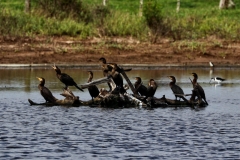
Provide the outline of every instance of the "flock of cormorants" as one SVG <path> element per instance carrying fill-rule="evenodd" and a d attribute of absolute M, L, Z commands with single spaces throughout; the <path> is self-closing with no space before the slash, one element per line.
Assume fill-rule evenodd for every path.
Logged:
<path fill-rule="evenodd" d="M 126 89 L 123 84 L 123 79 L 121 74 L 119 74 L 123 71 L 129 71 L 132 69 L 127 69 L 125 70 L 121 68 L 115 63 L 107 63 L 105 58 L 101 57 L 99 60 L 101 63 L 104 78 L 105 77 L 111 77 L 116 85 L 115 89 L 110 83 L 108 83 L 109 87 L 109 91 L 108 92 L 112 94 L 117 94 L 121 93 L 122 94 L 126 92 Z M 140 95 L 145 97 L 144 100 L 145 100 L 149 97 L 153 97 L 156 91 L 158 86 L 154 79 L 150 79 L 147 87 L 143 85 L 142 81 L 140 77 L 135 77 L 136 82 L 134 83 L 134 87 L 137 94 L 141 94 Z M 56 66 L 54 64 L 53 68 L 56 72 L 56 75 L 59 80 L 65 85 L 65 89 L 67 90 L 69 85 L 70 86 L 74 86 L 80 90 L 83 91 L 69 75 L 65 73 L 62 73 L 60 69 Z M 40 82 L 38 86 L 39 89 L 41 94 L 46 101 L 54 104 L 56 100 L 56 99 L 48 88 L 44 86 L 45 82 L 45 79 L 41 77 L 37 77 Z M 185 97 L 183 90 L 177 85 L 176 84 L 176 78 L 173 76 L 169 76 L 170 81 L 169 85 L 177 101 L 177 98 L 182 99 L 185 101 L 188 101 Z M 206 100 L 205 93 L 203 89 L 197 82 L 198 76 L 196 73 L 192 73 L 193 77 L 192 84 L 194 89 L 197 89 L 200 95 L 206 104 L 208 104 Z M 98 96 L 102 90 L 101 88 L 100 92 L 96 85 L 92 85 L 88 87 L 88 89 L 89 93 L 92 99 L 92 100 Z M 92 82 L 93 77 L 93 73 L 92 71 L 88 71 L 89 77 L 87 82 L 89 83 Z"/>

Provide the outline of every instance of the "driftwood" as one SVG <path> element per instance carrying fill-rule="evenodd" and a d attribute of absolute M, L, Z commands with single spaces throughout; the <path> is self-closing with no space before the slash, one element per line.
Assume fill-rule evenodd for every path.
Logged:
<path fill-rule="evenodd" d="M 74 95 L 71 90 L 67 89 L 63 89 L 63 93 L 59 94 L 65 97 L 65 99 L 61 100 L 57 99 L 54 103 L 47 102 L 43 103 L 38 103 L 31 101 L 33 100 L 28 99 L 28 100 L 31 106 L 32 105 L 42 105 L 51 106 L 58 105 L 71 106 L 75 106 L 77 107 L 81 105 L 82 103 L 79 99 L 79 97 Z"/>
<path fill-rule="evenodd" d="M 139 100 L 131 95 L 127 93 L 123 94 L 125 95 L 120 94 L 116 94 L 108 93 L 108 91 L 105 92 L 107 93 L 102 93 L 105 91 L 100 92 L 99 96 L 93 99 L 94 100 L 83 101 L 79 99 L 79 97 L 74 95 L 71 90 L 67 89 L 63 89 L 63 92 L 59 95 L 61 95 L 66 98 L 60 100 L 58 99 L 53 103 L 48 102 L 40 103 L 35 102 L 30 99 L 28 99 L 30 105 L 35 105 L 54 106 L 58 105 L 65 106 L 70 106 L 78 107 L 84 105 L 93 106 L 112 107 L 127 107 L 140 106 L 144 106 L 144 103 L 143 103 Z M 113 78 L 103 78 L 84 85 L 80 85 L 84 88 L 86 88 L 92 85 L 100 84 L 104 82 L 110 82 L 114 84 L 115 85 L 112 79 Z"/>
<path fill-rule="evenodd" d="M 109 82 L 111 84 L 112 88 L 113 91 L 116 87 L 116 86 L 112 78 L 111 77 L 111 76 L 107 77 L 106 77 L 93 81 L 92 82 L 81 85 L 80 85 L 82 89 L 84 89 L 94 85 L 98 85 L 104 83 L 108 83 Z"/>
<path fill-rule="evenodd" d="M 195 90 L 193 90 L 193 93 L 189 101 L 189 102 L 177 100 L 174 100 L 166 98 L 164 94 L 162 98 L 150 97 L 149 97 L 143 102 L 144 97 L 136 97 L 128 93 L 123 94 L 125 95 L 119 94 L 109 94 L 104 97 L 97 97 L 92 101 L 93 100 L 84 101 L 77 99 L 72 99 L 66 98 L 62 100 L 58 100 L 53 104 L 48 102 L 44 103 L 38 103 L 34 102 L 30 99 L 28 100 L 31 105 L 36 105 L 53 106 L 57 105 L 73 107 L 79 107 L 85 105 L 92 107 L 98 106 L 97 107 L 118 108 L 136 107 L 143 108 L 149 108 L 170 107 L 190 107 L 195 108 L 193 107 L 198 106 L 203 107 L 207 105 L 202 101 L 200 97 L 196 96 L 198 92 Z M 195 100 L 195 96 L 198 97 L 198 100 Z"/>
<path fill-rule="evenodd" d="M 138 93 L 131 82 L 123 69 L 122 70 L 121 72 L 120 72 L 123 77 L 124 77 L 130 88 L 135 95 L 138 95 Z"/>
<path fill-rule="evenodd" d="M 119 108 L 135 107 L 144 108 L 148 108 L 169 107 L 190 107 L 194 108 L 196 106 L 203 107 L 207 105 L 203 102 L 201 97 L 197 89 L 193 89 L 192 92 L 191 97 L 188 102 L 184 101 L 177 100 L 167 99 L 164 94 L 162 98 L 150 97 L 147 98 L 135 95 L 132 95 L 128 93 L 122 94 L 113 94 L 110 92 L 106 91 L 106 93 L 102 95 L 101 94 L 97 97 L 92 100 L 84 101 L 80 100 L 79 97 L 75 96 L 70 90 L 63 90 L 63 92 L 64 93 L 60 94 L 66 98 L 62 100 L 56 100 L 56 102 L 54 103 L 44 102 L 46 103 L 41 103 L 33 102 L 32 100 L 28 99 L 30 105 L 35 105 L 54 106 L 59 105 L 63 106 L 74 107 L 79 107 L 85 105 L 92 107 L 96 107 Z"/>
<path fill-rule="evenodd" d="M 39 105 L 50 106 L 61 105 L 66 106 L 70 106 L 77 107 L 81 105 L 81 101 L 77 100 L 70 100 L 66 99 L 60 100 L 56 100 L 56 102 L 54 103 L 47 102 L 43 103 L 40 103 L 34 102 L 30 99 L 28 99 L 28 100 L 31 106 L 32 105 Z"/>
<path fill-rule="evenodd" d="M 164 94 L 163 97 L 159 99 L 155 99 L 155 103 L 152 105 L 156 107 L 162 105 L 160 106 L 164 106 L 162 104 L 164 101 L 167 105 L 167 107 L 190 107 L 194 108 L 196 106 L 201 107 L 205 107 L 206 105 L 202 100 L 202 99 L 197 89 L 193 89 L 192 91 L 191 98 L 190 97 L 189 101 L 184 101 L 168 99 L 167 99 Z M 198 98 L 196 101 L 196 97 Z M 189 93 L 188 95 L 190 95 Z"/>
<path fill-rule="evenodd" d="M 103 107 L 114 108 L 125 107 L 123 108 L 130 107 L 144 106 L 146 105 L 139 100 L 127 93 L 123 95 L 121 94 L 108 94 L 108 96 L 104 97 L 98 97 L 94 98 L 94 100 L 83 101 L 78 99 L 72 99 L 66 98 L 62 100 L 56 100 L 56 102 L 54 103 L 47 102 L 41 103 L 34 102 L 30 99 L 28 99 L 30 105 L 38 105 L 51 106 L 62 105 L 60 106 L 79 107 L 84 105 L 93 106 L 98 106 Z"/>
<path fill-rule="evenodd" d="M 193 107 L 197 105 L 198 106 L 206 106 L 206 105 L 202 100 L 201 96 L 196 88 L 192 90 L 192 94 L 188 94 L 184 96 L 190 96 L 192 97 L 188 100 L 183 101 L 177 100 L 167 99 L 164 94 L 163 98 L 149 97 L 147 98 L 139 96 L 139 95 L 126 74 L 125 71 L 129 71 L 130 69 L 126 70 L 118 67 L 118 71 L 120 72 L 127 82 L 133 93 L 133 95 L 129 94 L 130 93 L 120 94 L 115 94 L 111 92 L 104 90 L 100 89 L 100 95 L 92 100 L 84 101 L 80 100 L 78 96 L 76 96 L 68 89 L 64 89 L 62 94 L 61 92 L 61 95 L 66 98 L 61 100 L 57 100 L 53 103 L 46 102 L 44 103 L 38 103 L 31 101 L 33 100 L 28 99 L 30 105 L 38 105 L 53 106 L 57 105 L 66 106 L 70 106 L 78 107 L 84 105 L 93 106 L 97 106 L 114 108 L 125 107 L 123 108 L 130 107 L 144 107 L 148 108 L 165 107 Z M 81 85 L 81 88 L 84 89 L 89 87 L 93 85 L 98 85 L 104 83 L 109 83 L 113 86 L 113 91 L 116 86 L 111 76 L 108 77 L 106 77 Z M 197 96 L 197 101 L 196 99 Z"/>

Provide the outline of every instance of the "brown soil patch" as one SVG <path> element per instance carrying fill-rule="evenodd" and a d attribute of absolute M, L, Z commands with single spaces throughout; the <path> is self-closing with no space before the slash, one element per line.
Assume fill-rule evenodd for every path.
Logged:
<path fill-rule="evenodd" d="M 219 39 L 211 38 L 195 41 L 178 41 L 174 42 L 170 40 L 164 39 L 160 40 L 160 42 L 156 44 L 141 42 L 128 38 L 110 38 L 112 39 L 95 38 L 87 40 L 82 40 L 66 37 L 48 37 L 28 38 L 6 37 L 0 37 L 0 60 L 1 64 L 28 64 L 57 63 L 80 64 L 97 64 L 100 57 L 105 57 L 108 62 L 113 62 L 121 64 L 178 64 L 182 65 L 189 64 L 197 65 L 205 63 L 212 62 L 215 64 L 224 65 L 240 65 L 240 42 L 220 40 Z"/>

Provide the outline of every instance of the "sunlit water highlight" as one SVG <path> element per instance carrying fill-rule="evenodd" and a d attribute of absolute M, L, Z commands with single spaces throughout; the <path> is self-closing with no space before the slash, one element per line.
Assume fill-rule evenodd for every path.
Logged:
<path fill-rule="evenodd" d="M 1 96 L 0 101 L 1 105 L 0 120 L 0 159 L 240 159 L 240 140 L 239 136 L 240 130 L 240 104 L 239 96 L 240 94 L 240 71 L 233 69 L 217 69 L 212 72 L 208 69 L 190 68 L 192 69 L 169 69 L 149 70 L 134 70 L 127 73 L 130 79 L 134 82 L 134 77 L 138 76 L 142 77 L 145 86 L 150 78 L 157 80 L 159 87 L 156 93 L 156 97 L 162 97 L 162 95 L 174 99 L 174 97 L 168 85 L 169 80 L 166 76 L 173 75 L 176 77 L 178 85 L 182 87 L 185 93 L 191 93 L 192 86 L 188 77 L 192 78 L 191 73 L 196 72 L 199 76 L 199 82 L 205 90 L 206 95 L 209 105 L 205 108 L 201 109 L 181 108 L 158 108 L 150 110 L 136 108 L 116 109 L 92 108 L 88 106 L 75 107 L 69 107 L 55 106 L 51 107 L 39 106 L 30 106 L 27 100 L 29 98 L 37 102 L 44 102 L 37 88 L 38 83 L 37 76 L 45 77 L 46 81 L 46 85 L 53 93 L 57 98 L 61 99 L 60 93 L 63 86 L 56 77 L 54 71 L 50 69 L 36 69 L 30 70 L 24 69 L 4 70 L 0 70 L 1 76 L 0 92 Z M 78 84 L 82 84 L 86 82 L 87 78 L 87 74 L 86 70 L 76 69 L 61 69 L 65 72 L 72 76 Z M 215 76 L 219 76 L 227 79 L 227 81 L 220 85 L 209 84 L 210 78 Z M 71 88 L 74 93 L 84 100 L 90 99 L 88 92 L 81 92 L 74 88 Z M 94 79 L 101 78 L 102 74 L 99 70 L 94 71 Z M 106 85 L 101 85 L 101 87 L 106 87 Z"/>

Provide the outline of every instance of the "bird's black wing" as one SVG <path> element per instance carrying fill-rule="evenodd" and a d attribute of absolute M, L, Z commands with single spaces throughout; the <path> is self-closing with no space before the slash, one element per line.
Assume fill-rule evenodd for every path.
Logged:
<path fill-rule="evenodd" d="M 46 101 L 49 102 L 54 103 L 56 100 L 56 98 L 54 97 L 49 89 L 45 87 L 43 87 L 41 91 L 41 94 Z"/>
<path fill-rule="evenodd" d="M 224 81 L 225 79 L 218 77 L 216 77 L 217 80 Z"/>
<path fill-rule="evenodd" d="M 72 77 L 71 78 L 68 74 L 62 73 L 61 75 L 61 79 L 60 80 L 66 85 L 67 85 L 71 86 L 76 85 L 76 84 Z"/>
<path fill-rule="evenodd" d="M 177 85 L 173 85 L 171 88 L 174 94 L 184 94 L 183 90 L 182 89 L 182 88 Z"/>
<path fill-rule="evenodd" d="M 138 92 L 142 95 L 140 96 L 146 96 L 147 94 L 147 87 L 141 84 L 140 85 L 138 88 Z"/>
<path fill-rule="evenodd" d="M 197 89 L 201 97 L 205 102 L 208 106 L 208 102 L 207 104 L 205 93 L 203 88 L 198 84 L 196 85 L 195 85 L 194 89 Z"/>
<path fill-rule="evenodd" d="M 99 88 L 98 90 L 97 86 L 93 85 L 95 86 L 91 86 L 88 88 L 89 94 L 92 96 L 90 97 L 94 97 L 94 98 L 98 96 L 99 94 Z"/>
<path fill-rule="evenodd" d="M 153 97 L 156 91 L 157 87 L 158 86 L 149 86 L 147 89 L 147 97 Z"/>

